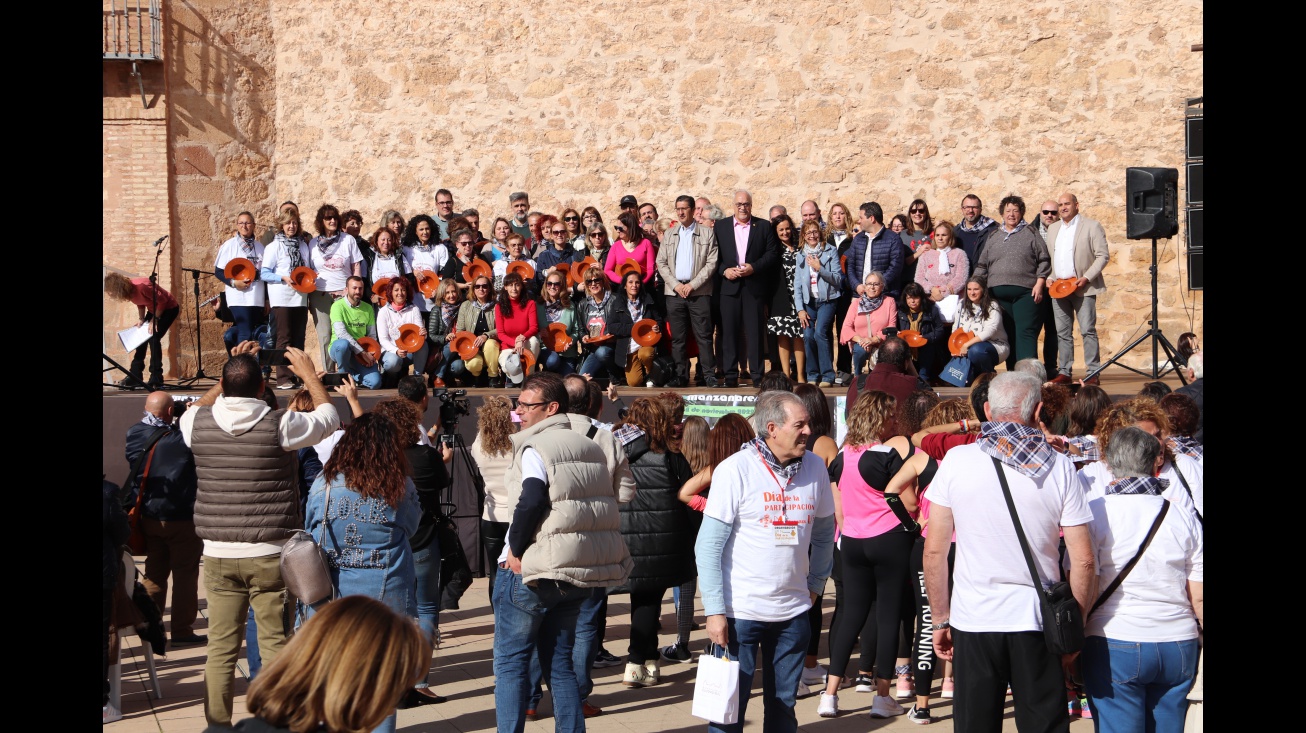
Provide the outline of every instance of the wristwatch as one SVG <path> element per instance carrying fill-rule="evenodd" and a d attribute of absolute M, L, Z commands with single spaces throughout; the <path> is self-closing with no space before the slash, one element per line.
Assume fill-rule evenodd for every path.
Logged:
<path fill-rule="evenodd" d="M 932 631 L 936 631 L 950 628 L 950 621 L 944 621 L 938 624 L 934 624 L 930 627 Z"/>

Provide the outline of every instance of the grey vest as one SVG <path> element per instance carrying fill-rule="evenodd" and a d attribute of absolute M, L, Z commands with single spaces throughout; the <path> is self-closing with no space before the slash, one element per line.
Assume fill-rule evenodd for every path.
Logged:
<path fill-rule="evenodd" d="M 282 409 L 270 411 L 246 432 L 236 435 L 227 432 L 214 421 L 211 407 L 197 407 L 191 435 L 191 447 L 195 460 L 198 483 L 194 512 L 195 532 L 201 539 L 229 542 L 264 542 L 287 539 L 295 530 L 303 527 L 299 500 L 297 455 L 281 448 L 277 429 L 286 411 Z"/>

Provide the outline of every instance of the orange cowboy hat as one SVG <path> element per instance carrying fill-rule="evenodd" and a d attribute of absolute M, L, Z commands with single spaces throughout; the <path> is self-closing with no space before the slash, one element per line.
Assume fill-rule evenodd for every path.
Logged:
<path fill-rule="evenodd" d="M 291 287 L 298 292 L 303 293 L 308 293 L 313 292 L 316 288 L 317 273 L 310 267 L 306 266 L 298 266 L 290 273 Z"/>
<path fill-rule="evenodd" d="M 632 327 L 631 334 L 631 339 L 641 346 L 645 347 L 654 345 L 658 343 L 662 334 L 654 330 L 656 326 L 656 321 L 650 318 L 646 318 L 635 322 Z"/>
<path fill-rule="evenodd" d="M 628 259 L 616 267 L 616 272 L 623 281 L 629 273 L 633 272 L 642 277 L 644 273 L 641 265 L 636 260 Z"/>
<path fill-rule="evenodd" d="M 572 286 L 580 285 L 583 281 L 586 271 L 592 267 L 598 265 L 597 260 L 591 256 L 587 256 L 579 262 L 573 264 L 568 274 L 569 280 Z"/>
<path fill-rule="evenodd" d="M 382 305 L 388 304 L 389 298 L 389 287 L 393 278 L 383 278 L 374 282 L 372 289 L 373 293 L 379 297 Z"/>
<path fill-rule="evenodd" d="M 536 358 L 529 349 L 523 349 L 520 359 L 522 365 L 523 375 L 529 375 L 534 371 L 536 363 Z"/>
<path fill-rule="evenodd" d="M 457 331 L 449 344 L 451 351 L 457 353 L 461 359 L 466 360 L 470 359 L 476 356 L 478 350 L 474 345 L 476 337 L 471 332 L 463 331 Z"/>
<path fill-rule="evenodd" d="M 566 325 L 560 322 L 551 324 L 546 328 L 546 336 L 544 342 L 550 349 L 556 353 L 561 353 L 566 351 L 572 344 L 574 340 L 566 332 Z"/>
<path fill-rule="evenodd" d="M 436 272 L 428 270 L 423 270 L 416 273 L 419 290 L 428 298 L 433 298 L 439 285 L 440 279 Z"/>
<path fill-rule="evenodd" d="M 257 278 L 257 272 L 253 262 L 247 258 L 240 257 L 232 259 L 228 262 L 224 269 L 224 276 L 229 279 L 250 282 Z"/>
<path fill-rule="evenodd" d="M 554 266 L 555 271 L 562 275 L 564 279 L 564 283 L 570 281 L 570 270 L 571 266 L 570 263 L 559 263 Z"/>
<path fill-rule="evenodd" d="M 1077 290 L 1076 283 L 1077 281 L 1073 278 L 1065 278 L 1054 281 L 1049 289 L 1049 293 L 1053 299 L 1060 299 L 1068 296 L 1072 294 Z"/>
<path fill-rule="evenodd" d="M 396 343 L 407 352 L 415 352 L 421 349 L 425 341 L 425 337 L 421 335 L 421 327 L 415 324 L 405 323 L 399 327 L 400 337 L 396 339 Z"/>
<path fill-rule="evenodd" d="M 493 278 L 493 274 L 491 266 L 482 260 L 478 259 L 472 259 L 474 260 L 463 267 L 463 277 L 465 282 L 469 284 L 473 283 L 478 277 L 483 277 Z"/>
<path fill-rule="evenodd" d="M 919 347 L 925 345 L 927 341 L 918 331 L 912 330 L 903 330 L 898 332 L 898 336 L 906 342 L 911 347 Z"/>
<path fill-rule="evenodd" d="M 535 269 L 528 261 L 518 261 L 514 261 L 508 264 L 506 270 L 507 274 L 515 273 L 519 274 L 525 282 L 534 278 L 535 273 Z"/>
<path fill-rule="evenodd" d="M 965 354 L 961 349 L 962 345 L 974 337 L 974 332 L 958 330 L 953 332 L 949 339 L 948 344 L 949 351 L 954 355 L 959 356 L 964 356 Z"/>
<path fill-rule="evenodd" d="M 380 359 L 381 355 L 381 346 L 377 340 L 370 337 L 363 336 L 357 339 L 358 343 L 363 346 L 366 351 L 375 359 Z"/>

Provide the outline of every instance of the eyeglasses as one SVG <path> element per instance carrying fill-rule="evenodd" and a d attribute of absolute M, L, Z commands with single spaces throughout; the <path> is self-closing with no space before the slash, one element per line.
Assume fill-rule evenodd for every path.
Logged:
<path fill-rule="evenodd" d="M 604 281 L 600 278 L 593 278 L 591 279 L 586 279 L 585 281 L 587 285 L 599 284 Z"/>
<path fill-rule="evenodd" d="M 576 222 L 580 220 L 580 218 L 576 216 L 567 216 L 569 217 L 564 217 L 564 221 L 569 222 Z"/>
<path fill-rule="evenodd" d="M 1048 216 L 1056 215 L 1058 212 L 1055 210 L 1042 210 L 1042 214 L 1045 215 L 1050 215 Z"/>
<path fill-rule="evenodd" d="M 338 220 L 338 216 L 334 215 L 323 215 L 323 221 L 334 221 Z"/>
<path fill-rule="evenodd" d="M 977 210 L 981 209 L 979 205 L 963 205 L 961 208 L 964 210 Z"/>
<path fill-rule="evenodd" d="M 550 281 L 546 283 L 546 287 L 555 288 L 559 288 L 563 287 L 562 282 Z"/>
<path fill-rule="evenodd" d="M 614 226 L 614 230 L 615 232 L 622 233 L 628 230 L 624 227 L 620 226 Z"/>
<path fill-rule="evenodd" d="M 871 282 L 869 283 L 865 283 L 864 287 L 868 289 L 883 289 L 884 287 L 883 283 L 875 282 Z"/>
<path fill-rule="evenodd" d="M 436 204 L 440 206 L 452 206 L 453 202 L 451 199 L 447 201 L 436 201 Z"/>
<path fill-rule="evenodd" d="M 521 401 L 517 401 L 517 411 L 520 413 L 522 407 L 529 408 L 535 408 L 542 407 L 550 403 L 548 402 L 542 402 L 530 403 Z"/>

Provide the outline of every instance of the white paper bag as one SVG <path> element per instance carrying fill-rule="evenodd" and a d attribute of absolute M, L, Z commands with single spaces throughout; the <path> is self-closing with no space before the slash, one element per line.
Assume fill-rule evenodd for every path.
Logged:
<path fill-rule="evenodd" d="M 957 294 L 950 294 L 937 303 L 943 320 L 948 323 L 953 323 L 961 300 Z"/>
<path fill-rule="evenodd" d="M 691 714 L 717 724 L 724 725 L 732 724 L 738 722 L 739 704 L 739 662 L 707 653 L 698 657 L 698 663 Z M 713 648 L 722 651 L 718 646 Z"/>

